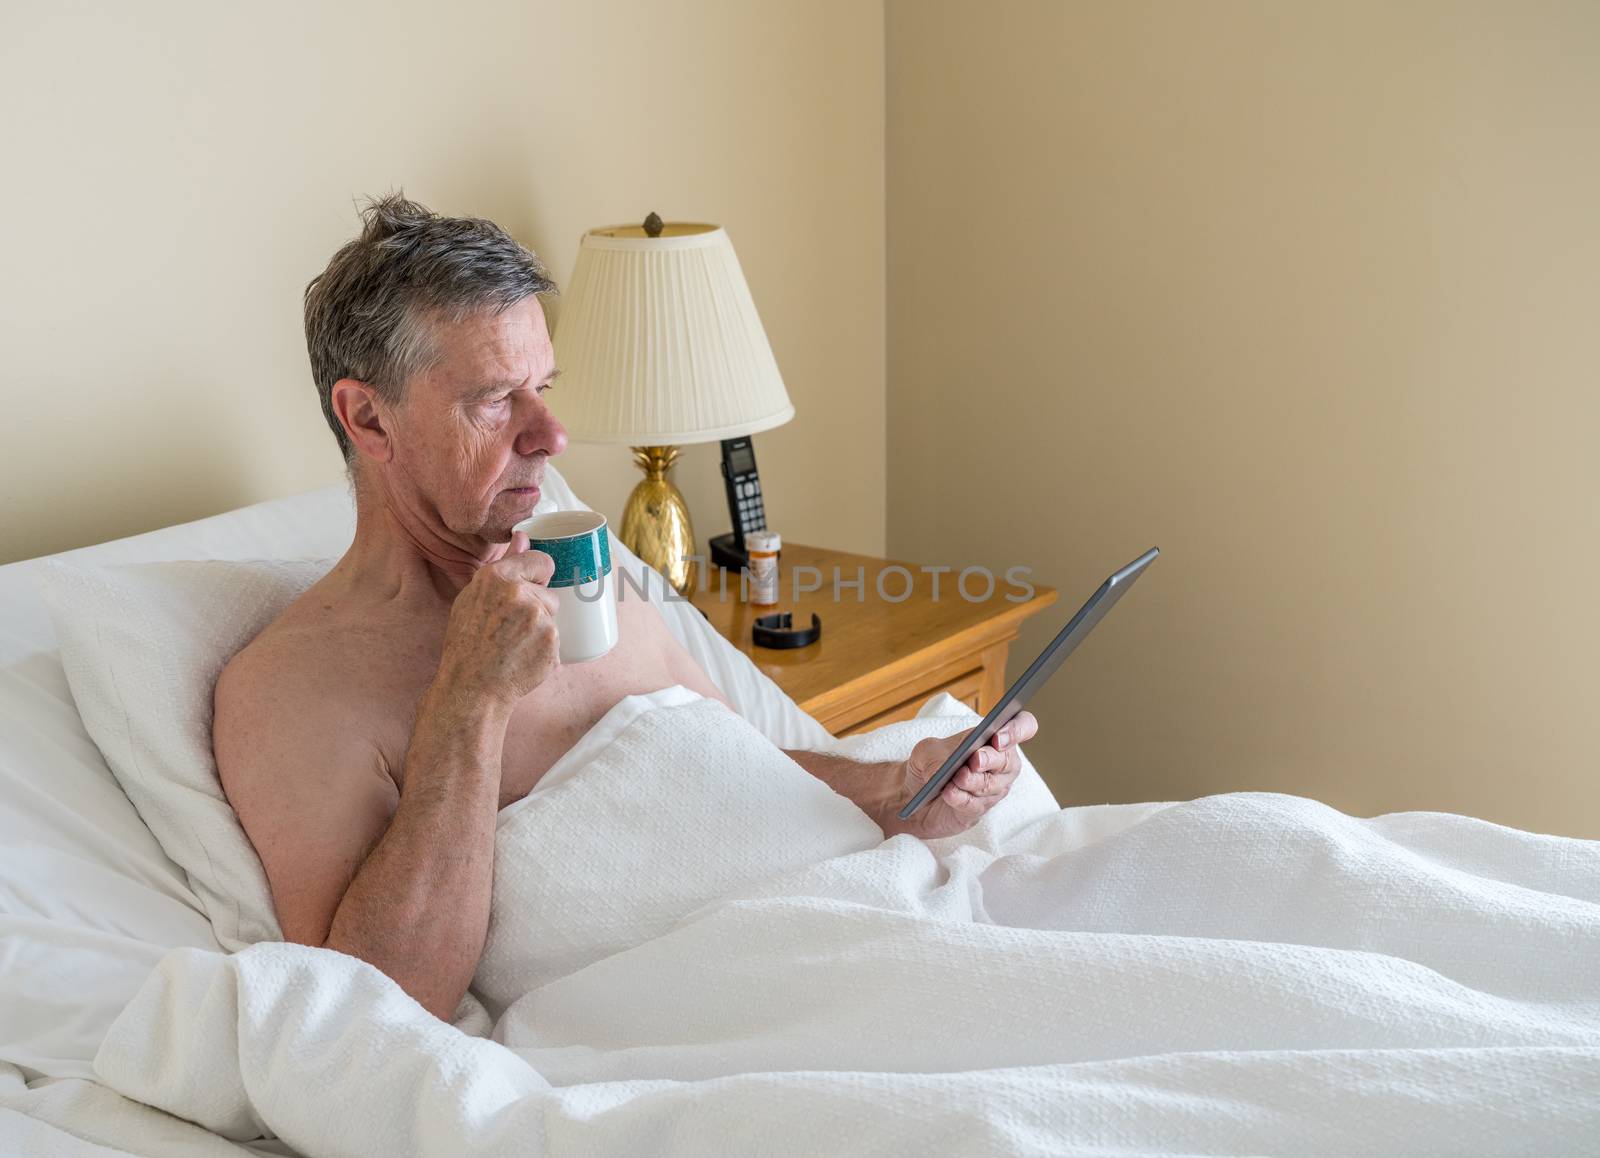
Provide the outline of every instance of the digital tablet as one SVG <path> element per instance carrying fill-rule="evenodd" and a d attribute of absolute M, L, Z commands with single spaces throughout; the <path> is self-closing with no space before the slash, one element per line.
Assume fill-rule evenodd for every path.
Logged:
<path fill-rule="evenodd" d="M 1076 613 L 938 770 L 897 814 L 902 821 L 908 819 L 943 788 L 963 765 L 972 752 L 988 742 L 999 729 L 1021 711 L 1027 699 L 1048 680 L 1066 658 L 1103 617 L 1144 570 L 1159 554 L 1159 549 L 1154 547 L 1111 575 Z"/>

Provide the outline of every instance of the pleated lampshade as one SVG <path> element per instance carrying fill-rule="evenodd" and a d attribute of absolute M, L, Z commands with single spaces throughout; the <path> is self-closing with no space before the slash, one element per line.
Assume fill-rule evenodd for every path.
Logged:
<path fill-rule="evenodd" d="M 731 438 L 774 428 L 795 414 L 728 234 L 718 225 L 667 221 L 654 238 L 637 224 L 592 229 L 583 236 L 572 277 L 561 293 L 562 307 L 553 340 L 561 387 L 551 397 L 551 406 L 573 440 L 634 445 L 685 444 Z"/>

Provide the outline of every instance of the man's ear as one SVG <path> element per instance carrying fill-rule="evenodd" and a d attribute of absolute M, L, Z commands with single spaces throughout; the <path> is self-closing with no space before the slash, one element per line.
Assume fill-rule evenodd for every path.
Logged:
<path fill-rule="evenodd" d="M 344 378 L 337 381 L 331 389 L 332 408 L 345 430 L 347 436 L 360 454 L 379 462 L 386 462 L 392 457 L 393 451 L 385 410 L 373 387 L 357 379 Z"/>

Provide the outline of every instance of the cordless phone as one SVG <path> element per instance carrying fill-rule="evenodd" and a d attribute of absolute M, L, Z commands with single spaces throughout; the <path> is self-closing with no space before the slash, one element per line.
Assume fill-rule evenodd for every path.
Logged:
<path fill-rule="evenodd" d="M 766 529 L 764 505 L 751 437 L 743 436 L 721 441 L 722 453 L 721 471 L 724 478 L 732 532 L 711 538 L 712 559 L 715 564 L 735 571 L 747 564 L 745 538 L 748 533 Z"/>

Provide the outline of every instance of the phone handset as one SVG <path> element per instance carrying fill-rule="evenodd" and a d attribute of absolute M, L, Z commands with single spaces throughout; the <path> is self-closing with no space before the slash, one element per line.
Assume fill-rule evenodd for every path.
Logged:
<path fill-rule="evenodd" d="M 767 529 L 762 492 L 750 436 L 722 440 L 721 472 L 724 478 L 732 532 L 711 539 L 713 562 L 731 569 L 743 567 L 747 561 L 745 538 L 748 533 Z"/>

